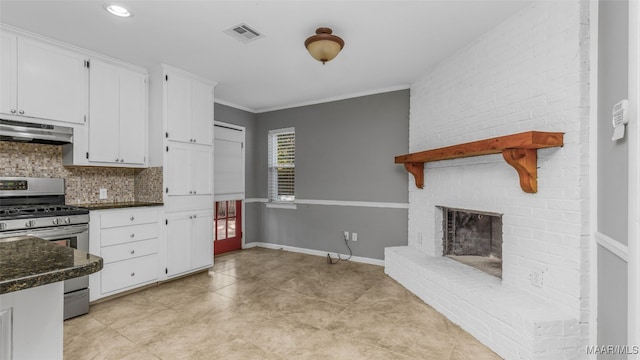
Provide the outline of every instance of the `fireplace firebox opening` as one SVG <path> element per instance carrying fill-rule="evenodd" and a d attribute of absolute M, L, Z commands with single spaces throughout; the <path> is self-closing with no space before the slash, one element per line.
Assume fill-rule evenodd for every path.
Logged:
<path fill-rule="evenodd" d="M 444 207 L 438 207 L 442 210 L 443 228 L 443 255 L 457 261 L 502 279 L 502 214 L 493 213 Z"/>

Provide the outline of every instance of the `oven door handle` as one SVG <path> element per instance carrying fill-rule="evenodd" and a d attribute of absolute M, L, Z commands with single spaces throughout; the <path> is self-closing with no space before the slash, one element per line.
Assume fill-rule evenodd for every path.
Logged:
<path fill-rule="evenodd" d="M 69 236 L 80 234 L 84 232 L 88 231 L 88 226 L 84 225 L 73 225 L 71 226 L 59 227 L 51 229 L 35 229 L 30 231 L 25 235 L 28 235 L 40 238 L 44 240 L 54 240 Z"/>

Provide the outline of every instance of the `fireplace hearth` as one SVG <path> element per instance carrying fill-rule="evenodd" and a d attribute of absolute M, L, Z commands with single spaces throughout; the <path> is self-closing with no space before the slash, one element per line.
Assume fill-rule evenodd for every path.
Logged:
<path fill-rule="evenodd" d="M 443 228 L 443 255 L 457 261 L 502 279 L 502 214 L 442 207 L 438 207 L 442 210 Z"/>

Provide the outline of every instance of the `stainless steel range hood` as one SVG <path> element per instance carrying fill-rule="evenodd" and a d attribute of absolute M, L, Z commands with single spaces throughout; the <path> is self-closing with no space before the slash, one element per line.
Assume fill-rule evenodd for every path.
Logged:
<path fill-rule="evenodd" d="M 0 141 L 25 142 L 58 145 L 69 144 L 73 142 L 73 128 L 69 127 L 34 123 L 0 119 Z"/>

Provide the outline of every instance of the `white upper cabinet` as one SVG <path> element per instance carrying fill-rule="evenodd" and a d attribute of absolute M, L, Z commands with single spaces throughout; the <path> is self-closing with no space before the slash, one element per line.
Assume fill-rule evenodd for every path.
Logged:
<path fill-rule="evenodd" d="M 89 161 L 108 162 L 116 162 L 119 155 L 118 143 L 119 129 L 119 110 L 118 106 L 119 100 L 119 89 L 118 72 L 116 67 L 104 64 L 94 60 L 90 70 L 89 109 Z"/>
<path fill-rule="evenodd" d="M 200 81 L 178 73 L 167 71 L 165 78 L 167 85 L 167 136 L 168 140 L 207 145 L 212 145 L 213 123 L 213 86 Z"/>
<path fill-rule="evenodd" d="M 148 133 L 147 112 L 148 105 L 147 90 L 147 75 L 125 69 L 121 69 L 120 74 L 120 156 L 126 163 L 139 164 L 145 164 L 147 155 L 148 148 L 146 138 Z"/>
<path fill-rule="evenodd" d="M 13 35 L 2 32 L 0 41 L 0 112 L 8 114 L 16 113 L 17 109 L 17 37 Z"/>
<path fill-rule="evenodd" d="M 177 143 L 171 143 L 166 147 L 167 155 L 167 188 L 166 193 L 170 196 L 179 195 L 212 195 L 212 179 L 213 155 L 210 147 L 193 147 L 188 145 Z"/>
<path fill-rule="evenodd" d="M 85 62 L 86 58 L 82 55 L 65 49 L 32 39 L 2 32 L 2 61 L 0 77 L 1 86 L 0 103 L 0 112 L 10 115 L 37 118 L 81 124 L 85 121 L 87 80 Z"/>
<path fill-rule="evenodd" d="M 167 139 L 175 141 L 192 142 L 190 117 L 192 112 L 191 107 L 191 84 L 192 80 L 186 77 L 177 75 L 173 73 L 168 73 L 165 77 L 167 93 Z"/>
<path fill-rule="evenodd" d="M 192 81 L 191 88 L 191 102 L 192 106 L 191 127 L 193 142 L 198 144 L 213 145 L 213 121 L 214 117 L 213 112 L 214 103 L 213 94 L 213 86 L 196 81 Z"/>
<path fill-rule="evenodd" d="M 89 82 L 89 138 L 88 161 L 133 166 L 145 166 L 147 157 L 147 97 L 146 74 L 130 70 L 113 64 L 92 59 L 90 63 Z"/>

